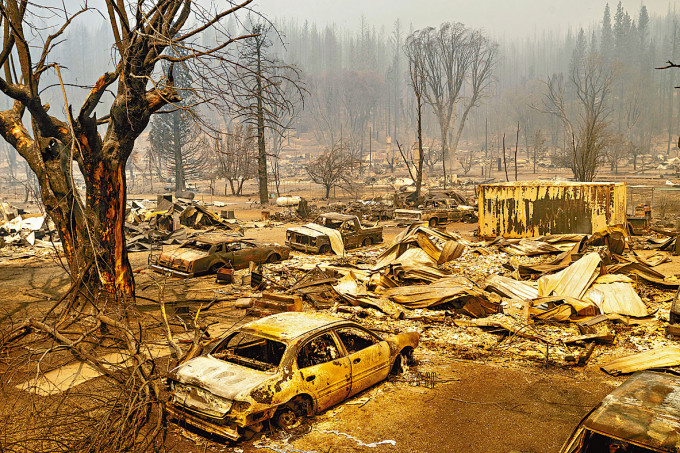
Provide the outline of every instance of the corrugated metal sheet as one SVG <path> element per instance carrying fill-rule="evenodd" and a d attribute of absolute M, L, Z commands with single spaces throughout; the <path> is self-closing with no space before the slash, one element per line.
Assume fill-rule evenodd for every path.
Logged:
<path fill-rule="evenodd" d="M 484 237 L 494 237 L 501 236 L 509 238 L 533 237 L 550 234 L 578 233 L 591 234 L 611 226 L 624 226 L 626 219 L 626 183 L 587 183 L 531 181 L 482 185 L 479 188 L 479 221 L 480 235 Z"/>

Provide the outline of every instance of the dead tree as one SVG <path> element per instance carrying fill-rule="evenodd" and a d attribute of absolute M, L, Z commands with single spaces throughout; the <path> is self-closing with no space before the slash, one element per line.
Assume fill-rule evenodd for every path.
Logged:
<path fill-rule="evenodd" d="M 286 63 L 271 55 L 271 37 L 275 32 L 270 24 L 256 23 L 250 27 L 252 37 L 241 42 L 237 76 L 239 80 L 238 88 L 234 90 L 236 102 L 235 117 L 255 127 L 257 135 L 258 154 L 257 159 L 258 167 L 257 171 L 260 203 L 264 205 L 269 203 L 267 160 L 266 129 L 284 130 L 287 126 L 282 117 L 293 116 L 304 93 L 301 74 L 295 66 Z"/>
<path fill-rule="evenodd" d="M 216 162 L 216 176 L 224 178 L 228 181 L 232 195 L 242 196 L 244 182 L 257 176 L 257 139 L 253 126 L 236 123 L 227 128 L 226 132 L 214 140 L 214 154 Z"/>
<path fill-rule="evenodd" d="M 574 178 L 578 181 L 592 181 L 595 176 L 610 135 L 608 130 L 609 100 L 614 74 L 608 62 L 598 54 L 594 53 L 582 57 L 577 55 L 573 57 L 567 86 L 565 86 L 564 77 L 560 75 L 554 75 L 546 81 L 547 92 L 544 104 L 548 112 L 556 116 L 562 123 L 567 133 L 570 165 Z"/>
<path fill-rule="evenodd" d="M 418 159 L 416 167 L 415 181 L 416 187 L 416 199 L 419 199 L 422 185 L 424 155 L 422 129 L 422 111 L 425 88 L 425 52 L 423 48 L 424 42 L 416 36 L 410 35 L 407 39 L 404 48 L 408 60 L 409 68 L 409 80 L 415 99 Z M 410 174 L 411 172 L 410 168 L 406 162 Z M 399 147 L 400 152 L 401 154 L 401 147 Z"/>
<path fill-rule="evenodd" d="M 335 187 L 339 187 L 343 184 L 351 188 L 353 176 L 352 175 L 354 168 L 358 163 L 358 158 L 346 148 L 339 145 L 327 150 L 304 168 L 314 183 L 324 186 L 325 199 L 329 199 L 331 190 Z"/>
<path fill-rule="evenodd" d="M 469 29 L 460 23 L 444 23 L 437 29 L 431 27 L 414 32 L 407 40 L 419 42 L 417 49 L 421 54 L 423 65 L 423 95 L 425 100 L 432 108 L 438 120 L 443 157 L 442 163 L 446 185 L 446 164 L 449 157 L 449 135 L 451 128 L 454 132 L 452 145 L 455 153 L 471 108 L 478 105 L 480 99 L 488 93 L 493 77 L 493 70 L 498 46 L 480 31 Z"/>

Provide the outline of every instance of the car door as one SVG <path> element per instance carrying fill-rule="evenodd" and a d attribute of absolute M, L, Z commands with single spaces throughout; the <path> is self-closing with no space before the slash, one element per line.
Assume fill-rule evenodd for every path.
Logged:
<path fill-rule="evenodd" d="M 235 268 L 243 268 L 248 266 L 250 261 L 258 263 L 262 262 L 261 258 L 254 253 L 256 250 L 254 245 L 250 243 L 242 241 L 240 241 L 234 244 L 238 244 L 234 250 L 234 259 L 233 264 Z"/>
<path fill-rule="evenodd" d="M 343 239 L 344 244 L 346 248 L 353 248 L 359 246 L 358 237 L 354 223 L 351 221 L 346 221 L 341 225 L 340 229 Z"/>
<path fill-rule="evenodd" d="M 311 339 L 302 344 L 297 353 L 296 362 L 301 378 L 301 392 L 310 394 L 315 400 L 318 410 L 322 410 L 340 402 L 348 396 L 351 389 L 351 368 L 349 360 L 331 332 L 326 332 L 317 335 Z"/>
<path fill-rule="evenodd" d="M 390 351 L 388 343 L 377 338 L 372 334 L 360 328 L 351 326 L 341 327 L 336 329 L 336 333 L 343 344 L 348 356 L 351 365 L 352 377 L 350 396 L 355 394 L 367 388 L 384 379 L 388 376 L 390 369 Z"/>

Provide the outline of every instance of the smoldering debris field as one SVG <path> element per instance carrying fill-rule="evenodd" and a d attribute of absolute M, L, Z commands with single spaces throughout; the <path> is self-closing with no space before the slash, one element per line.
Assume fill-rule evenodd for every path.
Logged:
<path fill-rule="evenodd" d="M 103 0 L 90 4 L 0 1 L 0 280 L 0 452 L 348 452 L 667 452 L 680 450 L 680 170 L 677 43 L 680 20 L 675 9 L 651 0 L 634 5 L 576 1 L 534 5 L 525 0 L 488 6 L 469 2 L 310 2 L 149 0 Z"/>
<path fill-rule="evenodd" d="M 356 321 L 381 336 L 411 331 L 421 334 L 413 366 L 304 422 L 303 428 L 287 434 L 268 421 L 237 444 L 168 420 L 166 446 L 183 451 L 328 451 L 396 450 L 401 451 L 556 451 L 584 415 L 631 372 L 624 359 L 647 353 L 641 368 L 656 367 L 655 356 L 671 360 L 660 365 L 671 370 L 678 364 L 671 310 L 679 282 L 673 231 L 652 221 L 645 235 L 637 236 L 612 226 L 598 234 L 557 234 L 524 239 L 482 239 L 476 236 L 477 223 L 448 222 L 432 229 L 428 224 L 379 219 L 383 242 L 344 250 L 344 254 L 311 254 L 293 250 L 284 262 L 259 262 L 230 272 L 231 283 L 218 283 L 214 274 L 181 278 L 153 270 L 161 255 L 177 251 L 180 243 L 209 233 L 284 245 L 288 229 L 307 224 L 319 213 L 335 208 L 351 218 L 354 207 L 309 203 L 309 219 L 288 220 L 297 216 L 295 207 L 251 208 L 239 198 L 214 197 L 212 202 L 165 201 L 164 212 L 143 199 L 129 204 L 127 234 L 131 255 L 137 295 L 136 319 L 143 327 L 143 348 L 160 380 L 177 362 L 177 358 L 194 348 L 192 355 L 209 352 L 214 341 L 243 324 L 283 309 L 325 313 Z M 75 408 L 93 410 L 101 392 L 110 392 L 115 373 L 133 366 L 131 356 L 105 335 L 82 350 L 108 365 L 102 370 L 59 346 L 64 341 L 78 342 L 85 331 L 71 321 L 59 330 L 60 337 L 46 338 L 25 320 L 42 320 L 72 284 L 59 261 L 60 244 L 51 240 L 49 222 L 41 223 L 24 214 L 14 224 L 22 226 L 4 234 L 0 271 L 6 335 L 12 340 L 3 357 L 6 398 L 2 408 L 6 414 L 21 414 L 26 407 L 46 415 L 26 419 L 13 415 L 14 422 L 4 426 L 7 440 L 50 426 L 52 438 L 36 439 L 37 445 L 47 446 L 71 430 L 60 425 L 81 415 Z M 210 225 L 196 225 L 196 219 L 185 214 L 177 228 L 159 219 L 195 205 L 210 213 Z M 301 307 L 273 306 L 271 300 L 302 300 Z M 529 437 L 521 427 L 530 423 L 537 429 Z M 169 388 L 163 387 L 160 398 L 171 398 Z M 371 214 L 358 212 L 364 225 Z M 202 334 L 200 343 L 194 343 L 197 328 Z M 168 346 L 169 337 L 182 354 Z M 88 429 L 98 429 L 92 419 Z"/>

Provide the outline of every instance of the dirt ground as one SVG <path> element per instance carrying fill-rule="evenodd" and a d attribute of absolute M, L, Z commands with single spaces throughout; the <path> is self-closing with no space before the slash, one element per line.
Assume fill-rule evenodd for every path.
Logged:
<path fill-rule="evenodd" d="M 594 367 L 583 369 L 566 369 L 514 362 L 511 358 L 500 356 L 482 361 L 460 360 L 454 354 L 420 348 L 416 354 L 419 364 L 408 372 L 436 372 L 433 389 L 408 380 L 409 374 L 386 381 L 313 418 L 306 433 L 294 437 L 266 429 L 252 440 L 238 444 L 223 443 L 171 425 L 168 440 L 173 451 L 190 452 L 331 452 L 362 451 L 389 452 L 555 452 L 589 409 L 624 379 L 609 377 Z M 33 258 L 0 261 L 0 296 L 3 312 L 0 316 L 3 322 L 22 318 L 35 309 L 45 310 L 68 288 L 69 278 L 55 259 Z M 188 282 L 180 280 L 167 281 L 166 297 L 168 302 L 183 300 L 189 302 L 198 297 L 197 289 L 214 287 L 213 277 L 202 277 Z M 153 283 L 159 277 L 147 269 L 147 254 L 131 253 L 138 294 L 153 299 L 157 290 Z M 217 304 L 211 309 L 220 315 L 220 324 L 211 327 L 217 332 L 246 321 L 244 310 L 235 308 L 232 300 Z M 248 237 L 283 243 L 287 225 L 283 224 L 272 228 L 258 228 L 245 231 Z M 471 238 L 475 225 L 453 224 L 447 229 Z M 236 211 L 238 219 L 259 220 L 259 210 L 248 209 Z M 680 272 L 680 266 L 676 260 L 659 270 L 670 274 Z M 385 239 L 388 243 L 402 228 L 391 226 L 385 229 Z M 154 310 L 155 306 L 140 299 L 140 310 Z M 240 296 L 234 292 L 232 299 Z"/>

